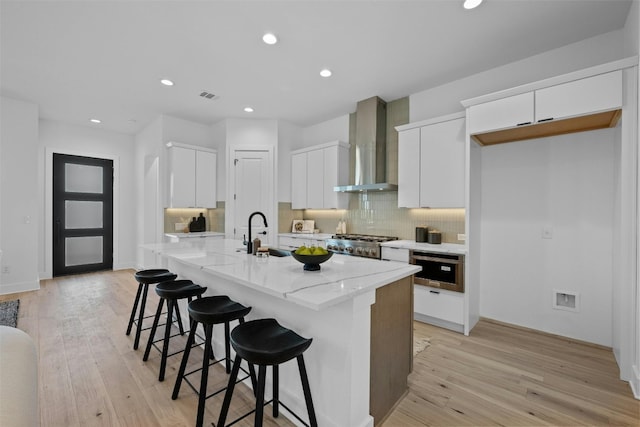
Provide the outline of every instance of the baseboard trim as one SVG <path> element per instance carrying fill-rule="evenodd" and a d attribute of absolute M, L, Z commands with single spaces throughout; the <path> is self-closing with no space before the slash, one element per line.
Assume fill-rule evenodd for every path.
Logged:
<path fill-rule="evenodd" d="M 640 401 L 640 370 L 637 364 L 632 366 L 633 374 L 633 378 L 629 382 L 631 388 L 635 398 Z"/>
<path fill-rule="evenodd" d="M 544 331 L 519 325 L 480 316 L 480 319 L 487 322 L 523 331 L 536 333 L 563 340 L 569 342 L 573 343 L 580 344 L 592 347 L 605 350 L 613 351 L 611 347 L 599 344 L 560 335 L 551 333 Z"/>
<path fill-rule="evenodd" d="M 464 333 L 464 326 L 459 324 L 440 319 L 414 312 L 414 320 L 451 330 L 455 332 Z"/>
<path fill-rule="evenodd" d="M 0 284 L 0 295 L 10 294 L 31 291 L 38 290 L 40 289 L 40 285 L 38 280 L 34 281 L 22 282 L 15 283 L 5 284 Z"/>

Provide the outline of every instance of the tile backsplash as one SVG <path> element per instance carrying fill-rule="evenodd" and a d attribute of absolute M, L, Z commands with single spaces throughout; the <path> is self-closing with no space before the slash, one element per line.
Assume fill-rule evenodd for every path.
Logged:
<path fill-rule="evenodd" d="M 290 203 L 279 203 L 279 214 L 280 232 L 291 232 L 292 219 L 307 219 L 315 221 L 315 226 L 320 232 L 334 234 L 339 220 L 346 220 L 348 233 L 390 236 L 411 240 L 415 240 L 415 226 L 426 226 L 437 229 L 442 232 L 442 241 L 449 243 L 465 243 L 457 239 L 459 234 L 465 234 L 465 209 L 417 209 L 397 208 L 397 192 L 385 192 L 373 193 L 355 193 L 350 195 L 349 210 L 292 210 Z"/>

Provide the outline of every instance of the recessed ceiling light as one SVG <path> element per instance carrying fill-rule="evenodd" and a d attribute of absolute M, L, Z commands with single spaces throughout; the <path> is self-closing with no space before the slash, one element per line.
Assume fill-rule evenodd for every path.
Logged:
<path fill-rule="evenodd" d="M 90 119 L 90 122 L 98 124 L 101 123 L 101 120 L 93 118 L 94 119 Z"/>
<path fill-rule="evenodd" d="M 320 71 L 320 75 L 323 77 L 330 77 L 332 74 L 331 70 L 327 69 L 323 69 Z"/>
<path fill-rule="evenodd" d="M 248 113 L 254 112 L 254 109 L 251 107 L 246 107 L 245 106 L 244 111 Z"/>
<path fill-rule="evenodd" d="M 263 35 L 263 42 L 269 45 L 273 45 L 276 44 L 278 40 L 276 36 L 272 33 L 267 33 Z"/>
<path fill-rule="evenodd" d="M 174 84 L 174 82 L 168 79 L 162 79 L 160 82 L 164 85 L 169 86 L 173 86 Z"/>
<path fill-rule="evenodd" d="M 483 0 L 465 0 L 463 4 L 463 7 L 466 9 L 473 9 L 477 7 L 481 4 Z"/>

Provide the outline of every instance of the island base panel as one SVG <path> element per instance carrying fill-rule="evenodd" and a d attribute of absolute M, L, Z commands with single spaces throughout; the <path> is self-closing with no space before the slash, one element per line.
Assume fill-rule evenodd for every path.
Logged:
<path fill-rule="evenodd" d="M 406 394 L 408 387 L 407 379 L 412 369 L 413 357 L 413 278 L 410 276 L 377 289 L 376 294 L 376 302 L 371 308 L 370 388 L 370 413 L 374 420 L 374 425 L 379 425 L 387 416 L 401 398 Z"/>

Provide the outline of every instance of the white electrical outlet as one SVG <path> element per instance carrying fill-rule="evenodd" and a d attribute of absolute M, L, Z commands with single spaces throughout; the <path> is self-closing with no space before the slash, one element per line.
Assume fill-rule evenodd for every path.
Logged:
<path fill-rule="evenodd" d="M 553 237 L 553 228 L 549 226 L 544 226 L 542 229 L 542 238 L 545 239 L 552 239 Z"/>
<path fill-rule="evenodd" d="M 4 266 L 2 269 L 2 273 L 4 274 L 8 274 L 10 273 L 10 269 L 9 266 Z"/>
<path fill-rule="evenodd" d="M 466 234 L 457 234 L 457 240 L 462 241 L 466 241 Z"/>

